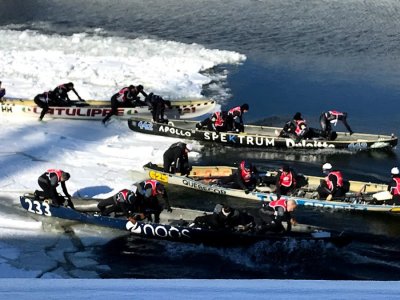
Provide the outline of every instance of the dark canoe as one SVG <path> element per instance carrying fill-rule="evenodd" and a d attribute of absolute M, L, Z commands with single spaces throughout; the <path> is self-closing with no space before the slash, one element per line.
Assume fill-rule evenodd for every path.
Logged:
<path fill-rule="evenodd" d="M 246 133 L 221 132 L 221 133 L 205 130 L 197 130 L 195 127 L 196 121 L 180 120 L 173 120 L 167 124 L 163 124 L 152 122 L 147 119 L 134 117 L 128 120 L 128 125 L 131 130 L 138 132 L 155 135 L 180 138 L 195 140 L 202 142 L 209 142 L 222 144 L 230 146 L 247 147 L 266 149 L 278 148 L 283 149 L 335 149 L 358 150 L 381 149 L 390 149 L 396 146 L 398 141 L 397 137 L 393 135 L 386 135 L 359 133 L 355 133 L 351 135 L 343 132 L 338 132 L 338 136 L 336 140 L 332 141 L 319 139 L 313 139 L 303 140 L 296 143 L 293 139 L 278 137 L 274 131 L 281 130 L 281 128 L 273 127 L 250 125 L 245 126 Z"/>
<path fill-rule="evenodd" d="M 122 230 L 144 238 L 159 239 L 180 242 L 200 244 L 225 247 L 238 246 L 248 246 L 260 241 L 277 242 L 292 239 L 330 242 L 338 246 L 343 246 L 351 242 L 346 236 L 333 236 L 330 232 L 317 230 L 314 227 L 306 225 L 299 225 L 299 230 L 283 234 L 269 233 L 264 235 L 227 230 L 214 230 L 192 227 L 185 225 L 179 225 L 194 219 L 194 216 L 204 215 L 204 212 L 184 209 L 175 208 L 173 213 L 162 212 L 160 224 L 152 223 L 138 222 L 134 224 L 125 218 L 108 217 L 97 215 L 96 213 L 79 211 L 79 205 L 76 206 L 77 210 L 61 206 L 56 207 L 44 201 L 34 200 L 31 196 L 25 195 L 20 197 L 20 203 L 28 212 L 46 217 L 53 217 L 106 227 Z M 183 221 L 182 217 L 190 219 Z"/>

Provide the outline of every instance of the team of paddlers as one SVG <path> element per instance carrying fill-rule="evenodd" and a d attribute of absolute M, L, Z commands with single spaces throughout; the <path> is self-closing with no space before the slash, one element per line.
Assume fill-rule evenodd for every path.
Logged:
<path fill-rule="evenodd" d="M 275 133 L 281 137 L 288 137 L 298 142 L 303 139 L 310 139 L 317 138 L 331 140 L 335 140 L 337 136 L 336 132 L 332 130 L 332 125 L 336 126 L 338 121 L 342 121 L 344 125 L 351 135 L 354 133 L 347 122 L 347 113 L 334 110 L 321 113 L 320 120 L 321 129 L 309 127 L 299 111 L 293 117 L 293 119 L 286 122 L 282 130 Z M 227 111 L 219 111 L 212 114 L 211 116 L 196 124 L 196 128 L 199 130 L 205 129 L 210 131 L 221 132 L 245 132 L 245 125 L 243 119 L 243 114 L 249 111 L 249 105 L 245 103 L 243 105 L 235 107 Z"/>
<path fill-rule="evenodd" d="M 110 105 L 111 109 L 102 121 L 105 125 L 113 115 L 117 115 L 118 108 L 127 107 L 148 106 L 151 111 L 154 122 L 167 123 L 168 121 L 164 116 L 165 108 L 171 108 L 171 103 L 169 100 L 165 100 L 160 96 L 153 93 L 148 94 L 142 89 L 144 89 L 142 85 L 130 85 L 121 89 L 111 97 Z M 80 96 L 75 89 L 72 81 L 64 84 L 59 85 L 55 89 L 36 95 L 34 99 L 35 104 L 42 109 L 39 119 L 41 121 L 51 106 L 60 107 L 66 107 L 77 104 L 77 101 L 71 101 L 68 95 L 68 93 L 72 91 L 77 97 L 79 101 L 79 105 L 83 106 L 88 105 Z M 144 96 L 144 101 L 139 97 L 139 93 Z"/>

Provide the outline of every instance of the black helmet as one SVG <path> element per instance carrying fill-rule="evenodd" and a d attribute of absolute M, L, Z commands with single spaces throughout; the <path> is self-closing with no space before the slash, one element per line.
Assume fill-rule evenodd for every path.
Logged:
<path fill-rule="evenodd" d="M 301 120 L 302 118 L 302 116 L 300 112 L 296 112 L 296 113 L 293 118 L 295 120 Z"/>
<path fill-rule="evenodd" d="M 135 88 L 139 91 L 143 91 L 143 86 L 141 85 L 139 85 Z"/>
<path fill-rule="evenodd" d="M 133 85 L 129 85 L 128 89 L 130 90 L 135 89 L 135 86 Z"/>
<path fill-rule="evenodd" d="M 64 85 L 69 88 L 73 88 L 74 86 L 75 85 L 71 82 L 68 83 Z"/>
<path fill-rule="evenodd" d="M 248 111 L 249 110 L 249 106 L 246 102 L 245 104 L 241 105 L 241 111 L 245 111 L 244 110 Z"/>
<path fill-rule="evenodd" d="M 291 171 L 290 170 L 290 169 L 289 165 L 285 164 L 283 164 L 282 167 L 282 171 L 287 172 Z"/>

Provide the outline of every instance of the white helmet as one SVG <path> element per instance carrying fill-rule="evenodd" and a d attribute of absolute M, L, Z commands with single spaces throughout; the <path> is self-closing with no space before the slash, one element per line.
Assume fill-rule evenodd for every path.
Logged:
<path fill-rule="evenodd" d="M 329 163 L 325 163 L 322 167 L 323 170 L 331 170 L 332 169 L 332 165 Z"/>
<path fill-rule="evenodd" d="M 187 143 L 186 148 L 188 151 L 192 151 L 193 149 L 193 145 L 192 144 L 188 144 Z"/>
<path fill-rule="evenodd" d="M 391 174 L 393 175 L 397 175 L 400 174 L 399 168 L 397 167 L 393 167 L 391 170 Z"/>

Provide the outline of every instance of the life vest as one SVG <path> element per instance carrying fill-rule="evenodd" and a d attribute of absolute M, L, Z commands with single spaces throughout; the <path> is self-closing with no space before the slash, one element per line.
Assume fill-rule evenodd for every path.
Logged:
<path fill-rule="evenodd" d="M 330 190 L 332 191 L 333 189 L 333 184 L 331 180 L 329 178 L 330 175 L 333 175 L 337 177 L 337 185 L 338 187 L 342 187 L 343 185 L 343 179 L 342 175 L 340 171 L 333 171 L 332 173 L 331 171 L 325 179 L 326 182 L 329 189 Z"/>
<path fill-rule="evenodd" d="M 215 112 L 215 114 L 214 114 L 216 118 L 216 120 L 214 122 L 214 126 L 216 127 L 220 127 L 224 126 L 225 121 L 223 117 L 222 116 L 222 112 Z"/>
<path fill-rule="evenodd" d="M 272 201 L 269 203 L 269 207 L 274 208 L 274 209 L 278 207 L 282 207 L 286 213 L 287 209 L 287 203 L 285 199 L 279 199 L 277 200 Z"/>
<path fill-rule="evenodd" d="M 395 187 L 391 187 L 390 192 L 393 195 L 400 195 L 400 178 L 398 177 L 393 177 L 393 179 L 396 183 L 396 186 Z"/>
<path fill-rule="evenodd" d="M 241 108 L 242 107 L 239 106 L 235 107 L 231 109 L 228 111 L 228 115 L 236 116 L 235 115 L 235 113 L 239 113 L 236 115 L 240 116 L 242 113 Z"/>
<path fill-rule="evenodd" d="M 292 172 L 283 172 L 282 170 L 279 181 L 281 186 L 288 187 L 295 185 L 295 178 L 294 180 Z"/>
<path fill-rule="evenodd" d="M 120 102 L 125 102 L 126 100 L 126 98 L 125 93 L 129 91 L 128 87 L 125 87 L 118 92 L 117 100 Z"/>
<path fill-rule="evenodd" d="M 241 177 L 245 182 L 249 182 L 251 178 L 251 169 L 246 170 L 245 165 L 245 161 L 242 161 L 240 164 L 241 173 Z"/>
<path fill-rule="evenodd" d="M 332 123 L 335 125 L 336 125 L 339 118 L 339 117 L 345 115 L 341 112 L 337 111 L 328 111 L 328 113 L 327 117 L 330 121 Z"/>
<path fill-rule="evenodd" d="M 57 178 L 57 181 L 60 182 L 61 182 L 62 175 L 63 171 L 62 170 L 54 169 L 49 169 L 46 171 L 46 175 L 50 178 L 51 173 L 52 174 L 56 174 Z"/>
<path fill-rule="evenodd" d="M 157 187 L 158 181 L 156 180 L 147 180 L 145 181 L 144 182 L 144 187 L 146 187 L 146 185 L 150 184 L 152 189 L 152 196 L 156 196 L 157 194 Z"/>
<path fill-rule="evenodd" d="M 118 194 L 117 197 L 117 201 L 120 202 L 126 202 L 131 203 L 129 199 L 131 197 L 129 197 L 131 193 L 131 191 L 127 189 L 123 189 L 125 190 L 121 190 Z"/>
<path fill-rule="evenodd" d="M 297 136 L 298 135 L 299 136 L 303 131 L 304 130 L 300 127 L 303 125 L 306 125 L 306 121 L 304 120 L 295 120 L 296 126 L 295 132 Z"/>

